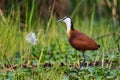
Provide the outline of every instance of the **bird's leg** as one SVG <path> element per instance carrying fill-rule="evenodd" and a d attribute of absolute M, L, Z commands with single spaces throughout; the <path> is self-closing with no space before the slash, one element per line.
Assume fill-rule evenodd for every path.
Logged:
<path fill-rule="evenodd" d="M 83 62 L 85 65 L 86 58 L 85 57 L 85 53 L 83 51 L 83 58 L 84 58 Z"/>
<path fill-rule="evenodd" d="M 81 66 L 80 56 L 81 57 L 79 54 L 79 65 Z"/>
<path fill-rule="evenodd" d="M 67 65 L 68 61 L 67 58 L 68 58 L 66 54 L 65 55 L 65 61 Z"/>
<path fill-rule="evenodd" d="M 85 55 L 84 51 L 82 51 L 84 60 L 83 61 L 80 65 L 80 68 L 84 66 L 86 59 L 85 60 Z"/>

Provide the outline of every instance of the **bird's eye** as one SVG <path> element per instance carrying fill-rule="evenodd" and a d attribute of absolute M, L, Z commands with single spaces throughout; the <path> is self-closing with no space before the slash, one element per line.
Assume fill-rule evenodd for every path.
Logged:
<path fill-rule="evenodd" d="M 68 17 L 66 16 L 62 19 L 64 20 Z"/>
<path fill-rule="evenodd" d="M 64 16 L 63 20 L 67 19 L 65 18 Z"/>

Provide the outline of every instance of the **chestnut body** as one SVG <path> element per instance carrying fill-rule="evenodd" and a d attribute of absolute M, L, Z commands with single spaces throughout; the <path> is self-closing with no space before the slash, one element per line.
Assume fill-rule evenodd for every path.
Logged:
<path fill-rule="evenodd" d="M 69 35 L 68 40 L 72 47 L 76 49 L 77 50 L 79 50 L 83 52 L 87 50 L 97 50 L 100 46 L 93 40 L 84 34 L 79 32 L 75 30 L 71 30 L 69 33 Z"/>

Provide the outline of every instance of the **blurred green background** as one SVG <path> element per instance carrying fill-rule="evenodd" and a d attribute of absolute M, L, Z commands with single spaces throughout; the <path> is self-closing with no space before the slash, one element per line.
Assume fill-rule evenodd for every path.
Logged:
<path fill-rule="evenodd" d="M 0 80 L 27 80 L 25 79 L 32 80 L 116 80 L 120 80 L 120 21 L 120 0 L 0 0 Z M 79 61 L 83 61 L 82 53 L 74 49 L 69 45 L 66 33 L 66 26 L 62 23 L 58 23 L 57 20 L 65 16 L 71 17 L 74 24 L 75 29 L 76 29 L 94 39 L 102 47 L 96 51 L 86 51 L 86 54 L 88 66 L 84 67 L 80 70 L 78 70 L 79 66 Z M 27 43 L 26 39 L 26 35 L 31 32 L 34 32 L 38 40 L 36 45 L 31 45 Z M 80 55 L 80 60 L 79 58 Z"/>
<path fill-rule="evenodd" d="M 120 4 L 119 6 L 120 0 L 43 0 L 45 1 L 39 0 L 0 0 L 0 8 L 4 14 L 9 15 L 11 11 L 11 10 L 16 12 L 15 13 L 16 17 L 18 14 L 18 7 L 20 10 L 20 14 L 21 20 L 23 23 L 25 19 L 27 14 L 27 12 L 29 17 L 32 8 L 32 4 L 34 4 L 34 9 L 33 14 L 34 14 L 32 18 L 32 19 L 34 18 L 35 19 L 39 18 L 41 21 L 41 19 L 45 20 L 48 20 L 52 13 L 55 17 L 59 18 L 67 15 L 72 17 L 74 18 L 77 14 L 81 20 L 85 19 L 89 19 L 92 13 L 94 12 L 94 19 L 97 20 L 103 19 L 103 18 L 108 20 L 114 24 L 116 26 L 120 25 L 119 24 L 120 16 Z"/>

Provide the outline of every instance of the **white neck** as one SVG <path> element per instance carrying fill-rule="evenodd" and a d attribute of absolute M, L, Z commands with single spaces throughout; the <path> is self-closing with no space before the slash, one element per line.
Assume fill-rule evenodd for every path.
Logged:
<path fill-rule="evenodd" d="M 71 29 L 71 23 L 66 23 L 67 28 L 67 32 L 68 34 Z"/>
<path fill-rule="evenodd" d="M 66 18 L 63 22 L 65 22 L 65 23 L 67 27 L 67 32 L 68 34 L 71 29 L 71 19 L 70 18 Z"/>

